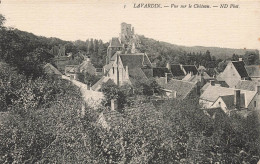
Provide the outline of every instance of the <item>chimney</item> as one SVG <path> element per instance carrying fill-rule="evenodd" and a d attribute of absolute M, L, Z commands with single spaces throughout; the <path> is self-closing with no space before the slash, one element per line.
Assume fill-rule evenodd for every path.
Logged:
<path fill-rule="evenodd" d="M 243 59 L 241 58 L 239 58 L 239 61 L 243 61 Z"/>
<path fill-rule="evenodd" d="M 215 81 L 214 80 L 210 80 L 210 84 L 211 86 L 215 86 Z"/>
<path fill-rule="evenodd" d="M 236 109 L 240 109 L 240 90 L 234 90 L 234 104 Z"/>
<path fill-rule="evenodd" d="M 118 109 L 118 103 L 116 99 L 111 99 L 111 110 L 113 111 Z"/>
<path fill-rule="evenodd" d="M 256 85 L 256 90 L 258 95 L 260 95 L 260 85 Z"/>
<path fill-rule="evenodd" d="M 167 84 L 168 80 L 168 76 L 166 72 L 165 74 L 165 84 Z"/>
<path fill-rule="evenodd" d="M 171 68 L 170 63 L 167 63 L 166 66 L 167 69 L 170 70 L 171 70 Z"/>
<path fill-rule="evenodd" d="M 87 90 L 90 90 L 90 84 L 89 83 L 85 85 L 87 85 Z"/>
<path fill-rule="evenodd" d="M 182 64 L 180 64 L 180 67 L 182 71 L 183 71 L 186 76 L 188 72 L 184 71 L 186 70 L 184 69 Z"/>
<path fill-rule="evenodd" d="M 172 92 L 173 98 L 176 98 L 177 96 L 177 91 L 173 90 Z"/>
<path fill-rule="evenodd" d="M 88 61 L 88 62 L 92 60 L 88 57 L 87 57 L 86 61 Z"/>

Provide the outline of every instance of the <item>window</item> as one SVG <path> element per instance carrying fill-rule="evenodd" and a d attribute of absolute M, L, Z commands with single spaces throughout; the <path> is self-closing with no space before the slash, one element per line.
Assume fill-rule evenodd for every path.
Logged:
<path fill-rule="evenodd" d="M 254 101 L 254 107 L 256 107 L 256 101 Z"/>
<path fill-rule="evenodd" d="M 114 66 L 113 68 L 113 75 L 114 73 Z"/>
<path fill-rule="evenodd" d="M 221 102 L 219 102 L 219 106 L 221 106 Z"/>

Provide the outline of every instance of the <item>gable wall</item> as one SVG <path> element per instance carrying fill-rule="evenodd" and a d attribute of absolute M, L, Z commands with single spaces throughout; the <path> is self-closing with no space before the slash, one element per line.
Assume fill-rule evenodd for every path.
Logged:
<path fill-rule="evenodd" d="M 131 83 L 129 79 L 129 75 L 123 66 L 121 59 L 119 57 L 119 61 L 117 66 L 117 58 L 114 62 L 111 69 L 109 70 L 108 75 L 114 82 L 116 85 L 117 83 L 117 68 L 118 66 L 119 76 L 119 81 L 120 85 L 122 85 L 126 83 L 130 84 Z M 113 69 L 114 67 L 114 71 Z"/>
<path fill-rule="evenodd" d="M 222 74 L 221 76 L 230 87 L 234 88 L 237 83 L 241 80 L 241 78 L 239 74 L 234 66 L 231 62 L 229 62 Z"/>

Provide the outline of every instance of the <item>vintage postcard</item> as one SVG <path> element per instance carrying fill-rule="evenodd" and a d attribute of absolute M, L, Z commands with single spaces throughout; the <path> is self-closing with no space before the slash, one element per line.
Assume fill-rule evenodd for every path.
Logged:
<path fill-rule="evenodd" d="M 246 164 L 260 164 L 260 62 L 259 58 L 260 42 L 260 0 L 161 0 L 138 0 L 106 0 L 0 0 L 0 163 L 105 163 L 110 164 L 121 163 L 141 163 L 170 164 L 174 163 L 191 164 Z"/>

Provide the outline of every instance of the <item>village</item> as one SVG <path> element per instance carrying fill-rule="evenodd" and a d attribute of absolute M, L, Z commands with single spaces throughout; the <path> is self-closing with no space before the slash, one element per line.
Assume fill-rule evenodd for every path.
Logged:
<path fill-rule="evenodd" d="M 259 26 L 260 18 L 258 12 L 260 4 L 257 0 L 247 1 L 243 0 L 230 2 L 206 1 L 189 2 L 173 1 L 162 2 L 106 1 L 73 0 L 59 1 L 27 0 L 0 0 L 0 164 L 14 164 L 27 163 L 46 164 L 50 163 L 65 164 L 75 163 L 98 164 L 260 164 L 260 49 Z"/>
<path fill-rule="evenodd" d="M 154 102 L 166 102 L 175 99 L 184 103 L 188 100 L 197 100 L 206 115 L 212 118 L 218 113 L 224 113 L 228 116 L 235 114 L 240 115 L 245 118 L 255 111 L 260 109 L 260 74 L 259 65 L 253 65 L 247 66 L 240 57 L 238 61 L 229 61 L 223 72 L 218 72 L 215 68 L 213 76 L 208 75 L 207 70 L 203 65 L 188 65 L 167 63 L 165 67 L 157 67 L 156 64 L 151 62 L 147 54 L 139 52 L 136 48 L 140 42 L 131 24 L 121 23 L 121 32 L 118 37 L 113 37 L 110 41 L 107 49 L 106 64 L 101 68 L 95 68 L 86 53 L 78 52 L 78 56 L 82 58 L 82 62 L 75 65 L 65 65 L 68 63 L 70 54 L 65 55 L 65 46 L 56 47 L 57 54 L 55 61 L 56 68 L 50 64 L 45 65 L 46 72 L 60 76 L 71 81 L 76 85 L 81 88 L 84 99 L 82 106 L 84 116 L 84 107 L 87 105 L 97 109 L 101 106 L 102 99 L 106 98 L 102 92 L 102 85 L 109 84 L 120 87 L 125 86 L 133 87 L 135 84 L 144 82 L 153 79 L 160 89 L 160 93 L 154 91 L 149 98 L 148 106 L 155 109 Z M 105 116 L 102 112 L 100 118 L 101 124 L 106 128 L 112 128 L 114 116 L 108 113 L 119 113 L 115 115 L 120 117 L 120 113 L 122 105 L 116 98 L 112 98 L 108 104 L 110 104 Z M 79 81 L 80 73 L 87 73 L 93 76 L 97 76 L 99 80 L 93 84 L 89 83 L 85 84 Z"/>

